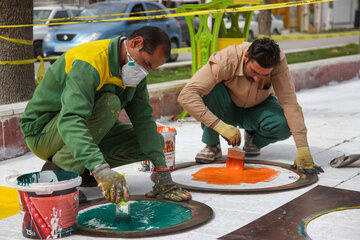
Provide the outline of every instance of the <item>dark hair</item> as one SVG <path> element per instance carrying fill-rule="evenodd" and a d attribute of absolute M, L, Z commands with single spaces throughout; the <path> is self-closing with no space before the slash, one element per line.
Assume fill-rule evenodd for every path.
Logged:
<path fill-rule="evenodd" d="M 249 53 L 248 55 L 249 61 L 254 60 L 262 67 L 265 68 L 270 68 L 274 67 L 280 63 L 280 49 L 278 45 L 275 41 L 268 38 L 260 38 L 262 39 L 257 39 L 252 43 L 247 52 Z"/>
<path fill-rule="evenodd" d="M 159 46 L 163 46 L 164 50 L 164 54 L 167 59 L 169 59 L 171 50 L 171 45 L 170 40 L 167 34 L 161 29 L 157 27 L 151 26 L 146 26 L 138 29 L 133 32 L 128 39 L 130 40 L 134 38 L 139 36 L 143 38 L 144 40 L 143 48 L 139 51 L 144 51 L 152 55 L 157 47 Z"/>

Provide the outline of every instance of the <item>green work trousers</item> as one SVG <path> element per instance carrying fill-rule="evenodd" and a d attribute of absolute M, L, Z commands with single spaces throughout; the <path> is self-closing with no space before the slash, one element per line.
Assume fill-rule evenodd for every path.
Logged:
<path fill-rule="evenodd" d="M 223 83 L 218 83 L 209 94 L 203 97 L 204 102 L 211 112 L 212 112 L 225 123 L 242 128 L 249 132 L 254 136 L 253 142 L 259 149 L 271 143 L 286 139 L 290 137 L 291 133 L 282 109 L 276 97 L 270 96 L 260 104 L 250 108 L 241 108 L 236 106 L 232 101 L 226 88 Z M 206 145 L 215 145 L 219 143 L 219 134 L 211 128 L 207 127 L 201 123 L 203 131 L 202 140 Z"/>
<path fill-rule="evenodd" d="M 95 142 L 99 147 L 106 161 L 111 167 L 115 167 L 140 161 L 149 160 L 143 153 L 140 148 L 135 132 L 131 124 L 122 122 L 118 120 L 121 109 L 120 99 L 115 94 L 109 93 L 105 93 L 96 98 L 92 114 L 88 121 L 88 128 Z M 56 115 L 43 129 L 38 135 L 26 137 L 25 142 L 34 154 L 40 158 L 46 160 L 52 157 L 52 162 L 62 169 L 69 171 L 73 171 L 82 174 L 85 169 L 84 165 L 73 157 L 68 146 L 65 145 L 58 131 L 57 125 L 58 115 Z M 163 137 L 160 133 L 158 137 Z"/>

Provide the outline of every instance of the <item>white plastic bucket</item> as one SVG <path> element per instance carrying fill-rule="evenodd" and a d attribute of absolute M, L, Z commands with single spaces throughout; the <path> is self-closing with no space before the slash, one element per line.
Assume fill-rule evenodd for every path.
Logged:
<path fill-rule="evenodd" d="M 79 204 L 79 194 L 78 187 L 81 183 L 81 178 L 77 173 L 59 170 L 50 171 L 34 172 L 21 175 L 13 175 L 6 178 L 7 183 L 19 191 L 21 211 L 23 218 L 22 230 L 24 237 L 35 239 L 50 239 L 61 238 L 73 234 L 77 228 L 77 220 Z"/>
<path fill-rule="evenodd" d="M 165 161 L 168 168 L 172 171 L 175 169 L 175 137 L 177 133 L 175 128 L 171 127 L 163 126 L 157 126 L 157 131 L 161 133 L 163 135 L 165 144 L 164 149 Z M 141 162 L 141 166 L 140 166 L 139 170 L 144 172 L 147 171 L 155 172 L 155 167 L 153 163 L 150 160 Z"/>

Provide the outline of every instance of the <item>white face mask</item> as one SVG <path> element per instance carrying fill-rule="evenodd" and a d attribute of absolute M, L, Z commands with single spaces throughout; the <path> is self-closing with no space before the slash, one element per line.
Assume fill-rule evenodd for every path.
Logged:
<path fill-rule="evenodd" d="M 124 39 L 124 43 L 127 54 L 128 61 L 127 64 L 123 65 L 121 73 L 121 78 L 123 82 L 124 85 L 129 86 L 137 86 L 141 81 L 143 79 L 148 75 L 148 71 L 144 68 L 138 64 L 136 62 L 130 55 L 127 48 L 126 41 Z"/>

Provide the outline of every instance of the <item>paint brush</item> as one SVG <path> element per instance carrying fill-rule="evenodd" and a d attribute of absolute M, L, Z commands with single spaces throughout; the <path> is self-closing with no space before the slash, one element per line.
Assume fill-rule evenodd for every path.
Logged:
<path fill-rule="evenodd" d="M 128 222 L 131 221 L 130 212 L 130 203 L 126 202 L 123 198 L 119 203 L 116 204 L 116 221 L 124 221 Z"/>
<path fill-rule="evenodd" d="M 244 151 L 242 151 L 237 147 L 233 148 L 228 148 L 228 153 L 226 161 L 226 168 L 233 170 L 237 170 L 242 171 L 244 168 L 244 155 L 245 157 Z"/>
<path fill-rule="evenodd" d="M 124 221 L 128 222 L 131 221 L 130 212 L 130 203 L 126 202 L 124 199 L 124 197 L 122 197 L 121 201 L 118 203 L 116 205 L 115 217 L 116 221 Z M 122 175 L 125 177 L 125 176 L 124 172 Z M 126 186 L 128 185 L 125 182 Z M 127 194 L 129 194 L 128 192 Z"/>

